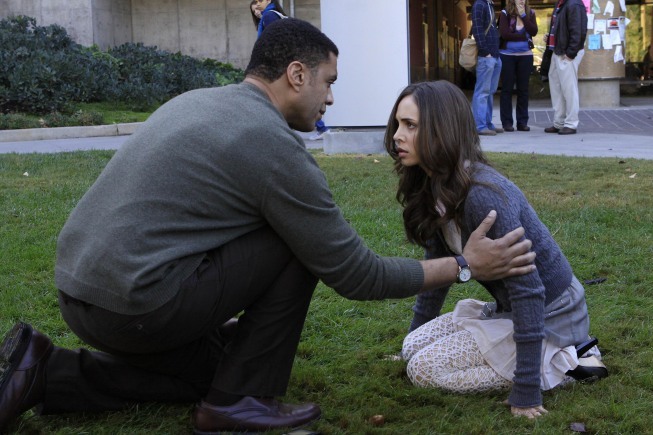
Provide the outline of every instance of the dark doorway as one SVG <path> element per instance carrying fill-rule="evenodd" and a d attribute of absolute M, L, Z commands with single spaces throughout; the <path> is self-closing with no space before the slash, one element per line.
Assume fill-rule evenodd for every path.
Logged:
<path fill-rule="evenodd" d="M 414 82 L 445 79 L 461 86 L 463 79 L 463 73 L 457 62 L 461 40 L 467 35 L 469 26 L 466 9 L 468 5 L 468 1 L 436 0 L 409 0 L 410 80 Z"/>

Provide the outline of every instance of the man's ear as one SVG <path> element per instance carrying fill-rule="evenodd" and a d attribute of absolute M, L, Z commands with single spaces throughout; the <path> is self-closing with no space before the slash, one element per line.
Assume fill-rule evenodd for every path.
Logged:
<path fill-rule="evenodd" d="M 304 85 L 307 78 L 307 70 L 306 66 L 302 63 L 298 61 L 293 61 L 288 65 L 287 70 L 287 76 L 290 86 L 297 91 L 298 91 L 300 87 Z"/>

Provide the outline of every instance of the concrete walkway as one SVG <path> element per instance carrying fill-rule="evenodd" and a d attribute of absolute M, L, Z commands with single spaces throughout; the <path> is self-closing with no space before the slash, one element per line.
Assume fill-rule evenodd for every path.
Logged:
<path fill-rule="evenodd" d="M 543 129 L 551 125 L 553 114 L 549 100 L 531 100 L 529 112 L 531 131 L 505 133 L 490 137 L 485 136 L 481 138 L 482 147 L 485 151 L 548 154 L 576 156 L 653 159 L 653 97 L 622 97 L 621 106 L 616 108 L 582 108 L 579 116 L 580 120 L 578 134 L 565 136 L 544 133 Z M 71 127 L 47 129 L 13 130 L 0 131 L 0 153 L 46 153 L 98 149 L 118 149 L 139 124 L 135 123 L 93 127 Z M 384 153 L 378 139 L 383 137 L 383 127 L 364 129 L 336 129 L 323 140 L 309 141 L 310 134 L 302 134 L 309 149 L 324 148 L 326 153 L 339 130 L 356 133 L 356 142 L 370 142 L 370 146 L 359 146 L 355 150 L 347 149 L 341 152 Z M 500 125 L 498 113 L 498 101 L 495 101 L 494 119 L 495 125 Z"/>

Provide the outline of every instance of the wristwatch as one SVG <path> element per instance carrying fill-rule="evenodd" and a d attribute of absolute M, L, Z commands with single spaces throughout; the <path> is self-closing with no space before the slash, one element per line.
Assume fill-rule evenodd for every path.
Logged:
<path fill-rule="evenodd" d="M 471 278 L 472 274 L 471 270 L 468 264 L 462 255 L 456 255 L 455 258 L 459 266 L 459 270 L 457 276 L 457 283 L 464 283 L 468 282 Z"/>

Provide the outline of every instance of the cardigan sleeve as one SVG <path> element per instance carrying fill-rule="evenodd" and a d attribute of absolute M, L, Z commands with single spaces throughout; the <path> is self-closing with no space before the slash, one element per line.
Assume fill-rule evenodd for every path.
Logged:
<path fill-rule="evenodd" d="M 508 400 L 511 405 L 518 407 L 529 407 L 541 405 L 542 399 L 540 388 L 541 355 L 542 343 L 545 336 L 544 327 L 545 288 L 537 271 L 525 275 L 506 278 L 501 281 L 500 285 L 495 285 L 491 282 L 481 283 L 487 288 L 507 288 L 512 314 L 514 333 L 514 340 L 516 344 L 516 369 L 514 374 L 512 390 Z M 497 210 L 497 219 L 487 236 L 494 239 L 502 237 L 510 231 L 522 225 L 521 217 L 523 208 L 529 206 L 523 194 L 515 185 L 504 179 L 493 177 L 482 181 L 492 183 L 492 186 L 474 185 L 465 202 L 465 227 L 476 228 L 491 209 Z M 525 234 L 530 238 L 536 237 L 536 234 Z"/>
<path fill-rule="evenodd" d="M 531 20 L 527 19 L 525 15 L 521 17 L 524 23 L 525 32 L 527 33 L 514 31 L 510 24 L 511 18 L 502 11 L 500 15 L 499 24 L 499 30 L 501 38 L 506 41 L 523 41 L 527 40 L 526 33 L 531 36 L 531 37 L 537 34 L 537 24 L 535 16 L 535 12 L 531 10 Z"/>
<path fill-rule="evenodd" d="M 531 13 L 529 18 L 525 15 L 521 17 L 524 23 L 524 28 L 525 26 L 526 31 L 531 37 L 537 35 L 538 31 L 538 29 L 536 15 L 535 11 L 531 9 Z"/>
<path fill-rule="evenodd" d="M 414 314 L 409 329 L 409 333 L 438 316 L 439 316 L 450 287 L 445 287 L 428 290 L 421 292 L 417 295 L 415 303 L 412 309 Z M 425 250 L 425 259 L 429 259 L 442 258 L 451 255 L 447 251 L 443 242 L 435 240 L 430 240 L 428 249 Z"/>

